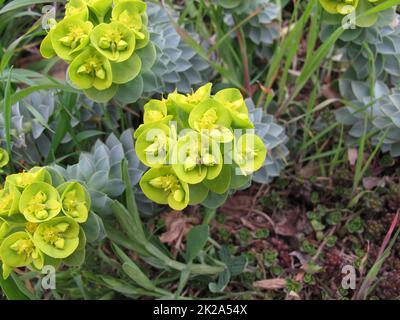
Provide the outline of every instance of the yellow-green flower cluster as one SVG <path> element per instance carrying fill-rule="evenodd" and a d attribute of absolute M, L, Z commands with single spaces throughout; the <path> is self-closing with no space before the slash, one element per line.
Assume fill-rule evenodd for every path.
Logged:
<path fill-rule="evenodd" d="M 69 0 L 65 7 L 65 17 L 60 21 L 52 25 L 50 30 L 42 42 L 40 50 L 43 57 L 50 58 L 56 55 L 70 64 L 68 72 L 69 79 L 76 88 L 84 90 L 88 94 L 94 95 L 99 91 L 109 91 L 111 96 L 116 92 L 118 84 L 124 84 L 135 78 L 141 70 L 141 60 L 135 51 L 144 47 L 148 44 L 149 38 L 147 27 L 146 4 L 140 0 Z"/>
<path fill-rule="evenodd" d="M 135 131 L 134 136 L 136 140 L 136 152 L 140 160 L 151 168 L 143 176 L 140 183 L 141 188 L 148 198 L 160 204 L 167 204 L 175 210 L 181 210 L 190 204 L 201 203 L 209 193 L 223 194 L 237 187 L 233 180 L 237 181 L 233 175 L 249 176 L 263 165 L 267 153 L 266 148 L 261 138 L 254 134 L 254 126 L 250 118 L 246 104 L 240 91 L 232 88 L 222 90 L 211 96 L 212 84 L 207 84 L 191 94 L 183 95 L 176 92 L 169 95 L 167 99 L 149 101 L 144 107 L 144 123 Z"/>
<path fill-rule="evenodd" d="M 366 1 L 364 2 L 375 3 L 381 1 L 379 0 L 319 0 L 322 6 L 328 13 L 333 14 L 337 14 L 346 15 L 351 13 L 355 11 L 361 2 Z"/>
<path fill-rule="evenodd" d="M 64 259 L 73 255 L 79 245 L 85 245 L 85 235 L 79 224 L 86 222 L 90 208 L 91 202 L 89 194 L 79 182 L 71 181 L 62 183 L 56 187 L 52 184 L 51 174 L 45 168 L 35 167 L 30 170 L 15 174 L 7 175 L 4 186 L 0 193 L 0 258 L 3 270 L 3 277 L 7 279 L 13 268 L 24 267 L 31 267 L 38 270 L 42 269 L 44 265 L 49 264 L 57 266 Z"/>

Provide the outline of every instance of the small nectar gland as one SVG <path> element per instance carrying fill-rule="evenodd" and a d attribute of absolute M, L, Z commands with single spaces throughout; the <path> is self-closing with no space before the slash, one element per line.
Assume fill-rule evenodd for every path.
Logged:
<path fill-rule="evenodd" d="M 63 249 L 65 245 L 65 240 L 63 238 L 59 238 L 54 242 L 54 246 L 59 249 Z"/>
<path fill-rule="evenodd" d="M 126 49 L 128 47 L 128 43 L 126 41 L 122 40 L 120 40 L 117 44 L 117 49 L 118 51 L 122 51 Z"/>
<path fill-rule="evenodd" d="M 45 210 L 42 210 L 38 211 L 35 215 L 38 219 L 42 220 L 48 218 L 48 212 Z"/>
<path fill-rule="evenodd" d="M 106 76 L 106 74 L 103 68 L 100 68 L 95 71 L 96 77 L 102 80 L 104 80 Z"/>
<path fill-rule="evenodd" d="M 184 195 L 185 197 L 183 190 L 179 189 L 175 191 L 174 191 L 173 195 L 174 199 L 178 202 L 182 202 L 184 199 Z"/>
<path fill-rule="evenodd" d="M 74 218 L 78 218 L 79 216 L 79 212 L 75 210 L 68 213 Z"/>
<path fill-rule="evenodd" d="M 104 37 L 101 37 L 99 40 L 99 47 L 103 49 L 107 49 L 110 48 L 111 44 L 111 42 L 108 38 Z"/>
<path fill-rule="evenodd" d="M 55 226 L 55 227 L 59 232 L 63 232 L 67 231 L 70 226 L 69 224 L 64 222 L 65 223 L 60 223 Z"/>

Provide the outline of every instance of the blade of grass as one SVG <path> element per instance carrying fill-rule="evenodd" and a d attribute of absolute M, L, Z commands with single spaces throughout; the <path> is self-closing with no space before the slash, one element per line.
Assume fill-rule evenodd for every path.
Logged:
<path fill-rule="evenodd" d="M 4 115 L 4 119 L 6 147 L 8 153 L 10 157 L 12 156 L 11 151 L 11 136 L 10 132 L 11 130 L 11 110 L 12 106 L 11 99 L 11 77 L 12 69 L 9 69 L 8 79 L 6 83 L 3 108 Z"/>
<path fill-rule="evenodd" d="M 400 227 L 392 237 L 392 234 L 398 222 L 399 218 L 400 211 L 398 210 L 395 216 L 382 244 L 377 258 L 374 264 L 369 271 L 356 294 L 354 295 L 353 300 L 366 299 L 371 292 L 373 285 L 376 280 L 377 276 L 383 265 L 385 261 L 389 256 L 394 245 L 400 233 Z"/>

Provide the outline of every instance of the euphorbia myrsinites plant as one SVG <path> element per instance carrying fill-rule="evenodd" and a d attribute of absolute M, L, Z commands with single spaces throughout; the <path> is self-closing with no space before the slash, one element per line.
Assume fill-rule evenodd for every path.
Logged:
<path fill-rule="evenodd" d="M 207 197 L 209 190 L 218 194 L 224 194 L 230 187 L 229 182 L 221 184 L 221 180 L 228 180 L 233 168 L 236 175 L 248 176 L 259 169 L 264 162 L 267 152 L 266 148 L 261 138 L 254 134 L 254 126 L 249 117 L 247 106 L 240 91 L 232 88 L 222 90 L 211 96 L 212 84 L 207 84 L 191 94 L 183 95 L 176 92 L 169 95 L 167 99 L 149 101 L 144 107 L 144 122 L 135 132 L 137 154 L 140 160 L 150 168 L 143 176 L 140 183 L 141 188 L 147 197 L 160 204 L 167 204 L 175 210 L 182 210 L 190 204 L 199 204 Z"/>
<path fill-rule="evenodd" d="M 4 187 L 0 192 L 0 259 L 2 263 L 3 278 L 7 278 L 15 267 L 29 267 L 40 271 L 46 265 L 58 266 L 63 262 L 77 254 L 82 254 L 86 241 L 85 233 L 79 225 L 87 221 L 91 203 L 90 195 L 81 184 L 75 181 L 53 183 L 52 175 L 45 167 L 35 167 L 30 170 L 7 176 Z"/>
<path fill-rule="evenodd" d="M 53 21 L 49 32 L 42 42 L 40 50 L 43 57 L 50 58 L 56 55 L 70 64 L 68 71 L 68 77 L 74 87 L 83 90 L 92 100 L 108 100 L 116 94 L 119 85 L 127 83 L 137 77 L 141 70 L 142 61 L 136 52 L 147 46 L 149 39 L 147 28 L 146 4 L 140 0 L 95 0 L 91 1 L 81 0 L 70 0 L 66 5 L 64 18 L 58 22 Z"/>

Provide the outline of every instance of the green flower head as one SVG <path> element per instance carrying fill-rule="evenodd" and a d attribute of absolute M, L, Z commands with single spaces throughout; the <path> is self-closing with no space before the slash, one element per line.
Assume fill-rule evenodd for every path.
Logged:
<path fill-rule="evenodd" d="M 173 118 L 173 116 L 172 115 L 168 115 L 162 119 L 157 121 L 145 123 L 146 124 L 142 124 L 135 130 L 134 134 L 134 138 L 136 139 L 146 131 L 151 128 L 157 128 L 163 125 L 165 125 L 169 123 Z"/>
<path fill-rule="evenodd" d="M 93 87 L 98 90 L 103 90 L 112 86 L 112 72 L 110 63 L 108 59 L 93 48 L 89 47 L 73 60 L 69 68 L 68 74 L 73 84 L 80 89 L 89 89 Z"/>
<path fill-rule="evenodd" d="M 47 20 L 47 22 L 49 30 L 47 34 L 40 44 L 40 52 L 43 57 L 47 59 L 49 59 L 56 55 L 56 53 L 54 50 L 52 43 L 51 36 L 57 24 L 56 20 L 52 18 Z"/>
<path fill-rule="evenodd" d="M 243 175 L 247 175 L 251 174 L 261 168 L 265 160 L 267 153 L 266 147 L 261 138 L 254 134 L 247 133 L 242 135 L 235 143 L 234 150 L 234 160 L 239 167 Z"/>
<path fill-rule="evenodd" d="M 172 166 L 179 179 L 190 184 L 197 184 L 201 182 L 205 179 L 213 180 L 220 174 L 223 164 L 222 156 L 218 145 L 214 140 L 195 131 L 191 131 L 180 137 L 174 149 L 172 158 L 173 162 Z"/>
<path fill-rule="evenodd" d="M 17 232 L 12 234 L 5 238 L 0 247 L 0 258 L 3 263 L 3 273 L 5 270 L 7 274 L 3 274 L 4 279 L 8 276 L 10 267 L 12 268 L 29 266 L 33 262 L 34 267 L 38 269 L 43 269 L 44 260 L 43 255 L 34 243 L 31 237 L 28 233 L 24 232 Z"/>
<path fill-rule="evenodd" d="M 242 95 L 238 89 L 232 88 L 228 88 L 230 89 L 225 89 L 220 91 L 214 96 L 215 100 L 219 101 L 229 111 L 233 121 L 233 126 L 236 128 L 241 128 L 246 129 L 254 128 L 254 126 L 250 120 L 248 114 L 248 110 Z"/>
<path fill-rule="evenodd" d="M 140 186 L 145 195 L 151 200 L 161 204 L 168 204 L 173 210 L 183 210 L 189 203 L 189 189 L 188 184 L 179 179 L 171 167 L 162 167 L 160 168 L 153 168 L 147 171 L 143 176 L 140 182 Z"/>
<path fill-rule="evenodd" d="M 105 15 L 111 10 L 112 6 L 112 0 L 84 0 L 86 4 L 95 14 L 101 23 L 103 20 Z"/>
<path fill-rule="evenodd" d="M 90 208 L 91 200 L 88 191 L 80 183 L 76 182 L 68 182 L 59 186 L 58 189 L 62 195 L 61 196 L 62 210 L 66 216 L 73 218 L 77 223 L 83 223 L 87 221 Z"/>
<path fill-rule="evenodd" d="M 50 220 L 51 219 L 58 215 L 61 210 L 61 206 L 59 194 L 55 188 L 49 184 L 44 182 L 35 182 L 28 186 L 22 193 L 20 198 L 19 207 L 20 211 L 29 222 L 38 223 Z"/>
<path fill-rule="evenodd" d="M 79 244 L 79 235 L 80 229 L 78 223 L 70 217 L 65 216 L 63 217 L 58 217 L 46 222 L 40 224 L 34 233 L 33 240 L 35 244 L 43 253 L 52 258 L 61 259 L 70 256 L 77 248 Z"/>
<path fill-rule="evenodd" d="M 103 23 L 96 26 L 91 33 L 90 38 L 92 45 L 104 56 L 111 61 L 117 62 L 121 62 L 129 59 L 132 55 L 135 49 L 135 33 L 123 24 L 117 21 L 114 21 L 108 24 Z"/>
<path fill-rule="evenodd" d="M 88 8 L 84 0 L 69 0 L 65 6 L 65 16 L 67 17 L 76 16 L 85 21 L 88 20 L 89 12 Z"/>
<path fill-rule="evenodd" d="M 335 14 L 339 14 L 346 15 L 351 13 L 356 10 L 357 6 L 358 6 L 359 0 L 320 0 L 320 2 L 322 6 L 328 13 Z M 372 2 L 374 1 L 370 1 L 368 2 Z"/>
<path fill-rule="evenodd" d="M 21 195 L 18 189 L 15 185 L 8 185 L 6 188 L 0 191 L 0 216 L 10 216 L 19 212 L 19 200 Z"/>
<path fill-rule="evenodd" d="M 189 116 L 189 124 L 191 128 L 201 133 L 208 135 L 214 139 L 219 142 L 226 143 L 233 141 L 233 135 L 230 129 L 231 121 L 231 117 L 229 111 L 219 102 L 210 98 L 205 100 L 195 107 L 191 112 Z"/>
<path fill-rule="evenodd" d="M 46 182 L 51 184 L 51 177 L 49 173 L 45 168 L 35 167 L 33 168 L 27 172 L 23 172 L 16 174 L 14 174 L 7 176 L 6 181 L 5 187 L 7 188 L 9 185 L 13 185 L 17 187 L 20 191 L 24 189 L 31 184 L 35 182 Z"/>
<path fill-rule="evenodd" d="M 164 119 L 167 115 L 167 110 L 166 101 L 164 100 L 157 100 L 153 99 L 148 102 L 144 107 L 144 115 L 143 120 L 144 124 L 160 121 Z"/>
<path fill-rule="evenodd" d="M 93 28 L 93 24 L 89 21 L 83 21 L 80 17 L 75 15 L 76 16 L 67 17 L 58 23 L 55 28 L 51 32 L 51 36 L 52 46 L 57 55 L 64 60 L 69 61 L 73 60 L 83 49 L 89 45 L 90 40 L 89 35 Z"/>
<path fill-rule="evenodd" d="M 172 146 L 174 140 L 173 133 L 171 137 L 171 128 L 164 124 L 159 124 L 156 126 L 149 126 L 137 139 L 135 146 L 138 158 L 147 166 L 152 167 L 159 167 L 163 166 L 167 162 L 169 154 L 169 150 Z"/>
<path fill-rule="evenodd" d="M 116 21 L 122 23 L 134 32 L 137 39 L 143 40 L 146 36 L 140 31 L 143 26 L 142 16 L 146 10 L 146 5 L 144 2 L 135 0 L 130 0 L 128 1 L 120 2 L 113 8 L 112 15 L 112 21 Z"/>
<path fill-rule="evenodd" d="M 209 83 L 199 88 L 197 91 L 196 91 L 191 94 L 185 95 L 177 93 L 176 91 L 168 95 L 168 100 L 172 105 L 177 107 L 183 110 L 187 113 L 190 113 L 193 109 L 195 107 L 199 104 L 205 100 L 210 98 L 212 86 L 213 84 Z"/>
<path fill-rule="evenodd" d="M 9 161 L 9 156 L 7 152 L 7 151 L 2 148 L 0 148 L 0 168 L 1 168 L 7 165 Z"/>

